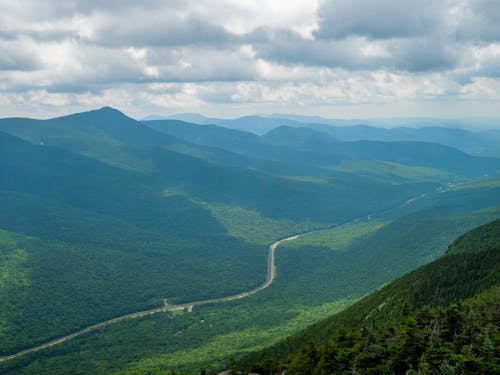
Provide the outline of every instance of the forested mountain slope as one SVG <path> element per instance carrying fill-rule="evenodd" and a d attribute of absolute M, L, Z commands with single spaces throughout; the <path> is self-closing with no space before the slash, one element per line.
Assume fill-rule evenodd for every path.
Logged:
<path fill-rule="evenodd" d="M 171 304 L 225 296 L 249 290 L 266 279 L 268 246 L 282 237 L 304 233 L 300 240 L 281 245 L 276 254 L 277 277 L 272 286 L 259 293 L 237 301 L 197 307 L 190 312 L 168 313 L 121 322 L 0 365 L 2 372 L 19 374 L 42 373 L 94 373 L 168 371 L 181 365 L 188 369 L 217 368 L 230 356 L 260 349 L 341 309 L 377 287 L 439 256 L 452 238 L 499 215 L 500 185 L 496 176 L 470 178 L 466 173 L 414 165 L 401 161 L 387 161 L 330 153 L 329 148 L 343 143 L 312 130 L 299 129 L 279 146 L 263 137 L 216 127 L 201 127 L 177 123 L 178 134 L 161 133 L 110 108 L 46 120 L 0 119 L 0 300 L 0 356 L 20 351 L 114 317 L 163 306 L 165 297 Z M 464 162 L 479 160 L 446 147 L 451 159 L 460 154 Z M 439 154 L 427 156 L 439 164 Z M 415 158 L 423 157 L 418 149 Z"/>
<path fill-rule="evenodd" d="M 148 118 L 143 120 L 179 120 L 195 124 L 204 125 L 210 124 L 225 128 L 253 133 L 257 135 L 262 135 L 281 126 L 309 128 L 330 135 L 341 141 L 355 141 L 366 140 L 392 142 L 397 141 L 414 141 L 438 143 L 459 149 L 467 153 L 488 155 L 489 154 L 498 155 L 498 150 L 500 146 L 500 137 L 498 132 L 481 129 L 494 128 L 499 121 L 491 119 L 467 119 L 463 120 L 418 118 L 408 119 L 373 119 L 369 120 L 353 119 L 327 119 L 315 116 L 298 116 L 282 114 L 278 114 L 267 116 L 249 116 L 233 119 L 225 119 L 209 118 L 195 114 L 180 114 L 164 118 Z M 470 130 L 477 125 L 481 130 Z"/>
<path fill-rule="evenodd" d="M 434 373 L 447 369 L 469 373 L 485 374 L 496 373 L 500 368 L 497 349 L 500 338 L 499 326 L 500 312 L 500 219 L 480 227 L 462 236 L 452 243 L 443 257 L 396 280 L 331 318 L 318 323 L 270 348 L 242 359 L 240 367 L 264 373 L 273 373 L 287 369 L 288 373 L 301 374 L 346 373 L 354 368 L 360 374 L 403 373 L 407 371 Z"/>
<path fill-rule="evenodd" d="M 221 221 L 220 207 L 242 210 L 250 215 L 260 215 L 266 219 L 254 227 L 255 236 L 272 221 L 277 228 L 327 226 L 397 204 L 428 187 L 423 184 L 395 185 L 346 174 L 337 173 L 330 184 L 290 179 L 232 165 L 230 156 L 227 165 L 173 150 L 169 146 L 183 142 L 157 132 L 112 109 L 104 109 L 46 121 L 28 120 L 3 120 L 0 128 L 22 136 L 28 141 L 0 132 L 0 229 L 5 231 L 5 254 L 17 254 L 17 249 L 22 249 L 24 255 L 14 263 L 13 274 L 31 275 L 26 283 L 9 282 L 1 289 L 6 302 L 0 313 L 4 335 L 1 351 L 7 353 L 118 315 L 160 305 L 166 297 L 178 302 L 226 295 L 258 285 L 265 278 L 266 246 L 286 229 L 271 232 L 259 241 L 248 242 L 230 235 Z M 109 163 L 117 149 L 122 153 L 119 163 Z M 118 147 L 107 148 L 108 143 Z"/>
<path fill-rule="evenodd" d="M 375 160 L 392 162 L 407 166 L 416 166 L 433 168 L 459 175 L 477 175 L 497 173 L 498 168 L 498 160 L 491 158 L 475 157 L 448 146 L 435 143 L 418 141 L 404 141 L 384 142 L 371 140 L 346 142 L 340 141 L 328 133 L 304 127 L 278 126 L 260 137 L 253 134 L 211 125 L 196 125 L 174 120 L 156 120 L 143 122 L 147 125 L 161 132 L 201 145 L 218 147 L 230 151 L 250 156 L 309 165 L 316 167 L 320 166 L 333 168 L 340 163 L 352 160 Z"/>

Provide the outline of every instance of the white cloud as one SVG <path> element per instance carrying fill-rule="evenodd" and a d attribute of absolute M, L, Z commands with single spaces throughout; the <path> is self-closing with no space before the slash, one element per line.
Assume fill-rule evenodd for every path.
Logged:
<path fill-rule="evenodd" d="M 304 0 L 275 1 L 253 0 L 148 1 L 116 0 L 102 1 L 0 0 L 0 109 L 4 114 L 16 111 L 47 114 L 71 108 L 110 105 L 141 114 L 145 111 L 165 112 L 194 110 L 230 112 L 245 111 L 260 112 L 275 108 L 305 110 L 332 107 L 332 113 L 340 106 L 363 106 L 383 104 L 403 107 L 403 102 L 440 101 L 462 105 L 464 101 L 495 100 L 500 96 L 500 11 L 499 2 L 494 0 L 444 0 L 416 2 L 409 0 L 310 1 Z"/>
<path fill-rule="evenodd" d="M 474 77 L 471 83 L 467 84 L 462 87 L 460 92 L 463 97 L 472 99 L 493 100 L 500 100 L 500 79 L 496 78 L 484 77 Z"/>

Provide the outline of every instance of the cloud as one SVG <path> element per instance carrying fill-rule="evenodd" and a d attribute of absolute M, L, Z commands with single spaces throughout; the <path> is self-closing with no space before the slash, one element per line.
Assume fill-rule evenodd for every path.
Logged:
<path fill-rule="evenodd" d="M 363 36 L 369 39 L 381 39 L 415 37 L 430 33 L 441 24 L 446 9 L 444 1 L 428 0 L 415 1 L 395 0 L 360 0 L 356 1 L 344 0 L 335 0 L 333 1 L 323 1 L 319 11 L 319 28 L 315 34 L 318 38 L 331 39 L 340 39 L 352 36 Z"/>
<path fill-rule="evenodd" d="M 495 0 L 329 0 L 275 0 L 201 0 L 197 1 L 159 0 L 134 1 L 130 0 L 88 1 L 27 0 L 23 1 L 3 0 L 0 20 L 0 109 L 31 107 L 46 111 L 51 107 L 64 106 L 71 107 L 126 103 L 131 107 L 192 109 L 229 108 L 255 108 L 256 112 L 275 106 L 314 108 L 320 106 L 431 100 L 458 101 L 493 98 L 500 90 L 498 83 L 500 59 L 500 3 Z"/>
<path fill-rule="evenodd" d="M 238 41 L 238 37 L 228 32 L 222 26 L 212 24 L 190 15 L 186 16 L 175 14 L 170 10 L 153 13 L 142 10 L 129 10 L 120 19 L 111 14 L 103 14 L 93 17 L 86 26 L 92 28 L 87 35 L 81 34 L 82 38 L 96 44 L 115 47 L 146 46 L 164 46 L 209 45 L 215 47 Z M 133 19 L 135 22 L 123 22 L 125 19 Z"/>
<path fill-rule="evenodd" d="M 20 49 L 18 43 L 13 41 L 0 41 L 0 71 L 31 71 L 37 69 L 40 65 L 39 57 L 35 54 L 31 53 L 28 49 Z M 29 46 L 31 42 L 24 43 Z"/>
<path fill-rule="evenodd" d="M 458 19 L 457 26 L 455 32 L 455 37 L 460 40 L 471 41 L 478 43 L 486 43 L 500 41 L 500 2 L 496 0 L 472 0 L 460 2 L 454 7 L 454 17 Z"/>
<path fill-rule="evenodd" d="M 438 40 L 427 38 L 395 39 L 385 40 L 373 40 L 360 36 L 353 36 L 339 40 L 327 40 L 321 39 L 313 41 L 303 38 L 299 35 L 288 31 L 267 31 L 267 39 L 261 34 L 266 34 L 266 30 L 261 30 L 256 38 L 255 49 L 258 57 L 284 64 L 299 64 L 359 70 L 367 70 L 390 69 L 401 71 L 412 71 L 416 72 L 440 70 L 452 68 L 460 63 L 460 56 L 454 50 Z"/>

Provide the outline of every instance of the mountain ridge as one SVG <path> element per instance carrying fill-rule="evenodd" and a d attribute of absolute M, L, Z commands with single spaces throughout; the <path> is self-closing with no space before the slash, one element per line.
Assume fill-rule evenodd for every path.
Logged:
<path fill-rule="evenodd" d="M 417 311 L 426 311 L 430 307 L 437 309 L 438 313 L 453 304 L 471 298 L 479 298 L 486 293 L 494 304 L 500 307 L 500 219 L 480 226 L 457 238 L 442 257 L 399 278 L 359 301 L 345 310 L 302 331 L 260 352 L 254 353 L 242 358 L 233 368 L 268 373 L 289 369 L 291 373 L 301 374 L 296 367 L 305 363 L 320 367 L 319 359 L 303 355 L 314 347 L 316 351 L 325 350 L 341 335 L 357 332 L 361 328 L 363 335 L 370 332 L 370 327 L 382 326 L 388 322 L 394 326 L 406 317 L 400 315 L 402 310 L 413 309 Z M 377 357 L 376 362 L 366 364 L 361 367 L 350 359 L 350 365 L 356 367 L 360 373 L 369 373 L 370 369 L 376 373 L 383 370 L 372 370 L 376 363 L 386 363 L 384 358 L 397 354 L 388 348 L 384 357 Z M 334 361 L 335 352 L 330 353 L 330 361 Z M 336 358 L 340 366 L 344 366 L 340 358 Z M 500 363 L 489 362 L 493 366 L 499 366 Z M 494 335 L 492 340 L 499 340 Z M 404 372 L 408 370 L 407 362 Z M 486 374 L 490 372 L 474 372 Z"/>

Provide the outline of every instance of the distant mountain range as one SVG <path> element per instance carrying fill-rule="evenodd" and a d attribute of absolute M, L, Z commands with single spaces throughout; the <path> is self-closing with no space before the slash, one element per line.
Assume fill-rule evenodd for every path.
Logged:
<path fill-rule="evenodd" d="M 439 143 L 458 148 L 464 151 L 477 154 L 498 154 L 500 142 L 500 119 L 492 118 L 483 118 L 460 120 L 446 119 L 418 118 L 350 120 L 327 119 L 315 116 L 303 116 L 280 114 L 265 116 L 249 116 L 233 119 L 225 119 L 211 118 L 193 113 L 186 113 L 166 117 L 156 116 L 147 117 L 142 121 L 161 120 L 177 120 L 202 125 L 215 125 L 262 135 L 277 127 L 283 126 L 296 127 L 306 127 L 330 134 L 343 141 L 371 140 L 382 141 L 418 141 Z"/>
<path fill-rule="evenodd" d="M 400 140 L 380 141 L 372 139 L 380 137 L 389 130 L 366 127 L 333 128 L 323 125 L 312 125 L 305 127 L 279 126 L 260 136 L 249 133 L 211 125 L 196 125 L 176 120 L 145 121 L 144 123 L 161 132 L 202 145 L 222 148 L 233 152 L 245 154 L 249 156 L 283 160 L 300 150 L 300 157 L 294 158 L 297 163 L 308 163 L 313 166 L 328 165 L 346 158 L 372 159 L 403 163 L 409 165 L 432 167 L 456 173 L 496 173 L 496 159 L 480 158 L 468 155 L 454 148 L 439 142 L 422 141 L 422 139 L 434 139 L 433 134 L 440 134 L 439 140 L 446 139 L 448 143 L 458 143 L 479 148 L 485 144 L 471 133 L 468 139 L 469 132 L 461 130 L 440 128 L 423 128 L 406 136 L 413 140 Z M 355 140 L 354 132 L 361 138 L 373 138 L 366 140 Z M 364 137 L 361 133 L 376 135 Z M 341 138 L 352 138 L 346 142 Z M 337 132 L 340 128 L 345 132 Z"/>

